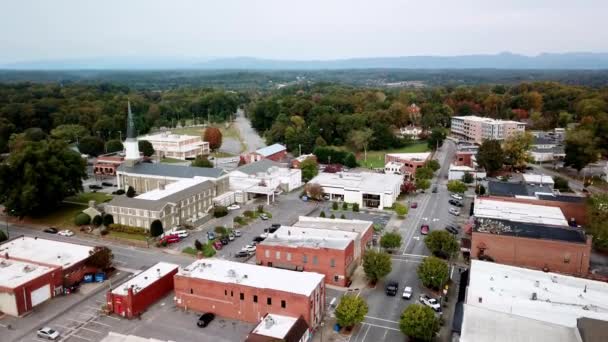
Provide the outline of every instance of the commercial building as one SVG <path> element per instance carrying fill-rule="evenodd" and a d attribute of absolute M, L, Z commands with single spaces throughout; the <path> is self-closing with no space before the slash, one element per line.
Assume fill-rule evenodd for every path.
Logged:
<path fill-rule="evenodd" d="M 481 218 L 486 218 L 519 222 L 559 226 L 568 226 L 568 222 L 559 208 L 532 204 L 496 200 L 483 197 L 475 198 L 474 205 L 474 215 L 476 219 Z"/>
<path fill-rule="evenodd" d="M 285 146 L 277 143 L 261 148 L 255 151 L 250 153 L 243 156 L 246 163 L 251 163 L 265 159 L 269 159 L 277 162 L 283 160 L 287 154 L 287 150 Z"/>
<path fill-rule="evenodd" d="M 462 180 L 465 174 L 469 174 L 475 179 L 483 179 L 487 177 L 487 174 L 485 170 L 479 169 L 475 167 L 472 167 L 464 165 L 459 166 L 457 165 L 451 164 L 449 168 L 448 176 L 448 180 Z"/>
<path fill-rule="evenodd" d="M 4 243 L 0 245 L 0 311 L 16 316 L 22 315 L 30 311 L 36 306 L 55 296 L 62 294 L 65 287 L 81 281 L 85 273 L 95 270 L 87 266 L 86 262 L 93 251 L 92 247 L 38 238 L 34 238 L 22 236 Z"/>
<path fill-rule="evenodd" d="M 140 141 L 145 140 L 150 142 L 155 150 L 155 154 L 160 158 L 170 158 L 186 160 L 190 160 L 202 155 L 208 155 L 210 152 L 209 143 L 202 140 L 200 136 L 183 135 L 179 134 L 173 134 L 169 131 L 163 132 L 138 137 L 137 140 Z"/>
<path fill-rule="evenodd" d="M 132 278 L 108 292 L 106 296 L 107 300 L 107 306 L 110 312 L 128 318 L 138 317 L 142 313 L 151 305 L 159 299 L 163 297 L 173 290 L 173 279 L 178 270 L 179 265 L 162 262 L 159 262 L 148 269 L 136 275 Z"/>
<path fill-rule="evenodd" d="M 311 328 L 315 328 L 321 323 L 325 306 L 325 294 L 324 275 L 310 272 L 297 272 L 212 258 L 198 260 L 181 270 L 174 276 L 176 305 L 181 308 L 201 312 L 211 312 L 220 316 L 251 322 L 258 322 L 269 313 L 297 318 L 301 316 Z"/>
<path fill-rule="evenodd" d="M 118 168 L 124 161 L 124 154 L 116 152 L 114 153 L 110 153 L 98 156 L 95 161 L 93 168 L 94 175 L 101 177 L 108 176 L 112 177 L 116 176 L 116 172 Z"/>
<path fill-rule="evenodd" d="M 300 169 L 295 168 L 289 169 L 274 161 L 269 159 L 264 159 L 259 161 L 244 165 L 237 168 L 229 173 L 230 184 L 231 190 L 245 190 L 253 186 L 260 186 L 269 188 L 273 191 L 276 190 L 291 191 L 302 186 L 302 173 Z"/>
<path fill-rule="evenodd" d="M 257 246 L 256 255 L 256 262 L 260 265 L 298 271 L 306 271 L 324 274 L 326 283 L 339 286 L 347 286 L 351 276 L 358 264 L 354 256 L 354 249 L 358 233 L 325 229 L 282 226 Z"/>
<path fill-rule="evenodd" d="M 267 314 L 246 338 L 245 342 L 308 342 L 311 337 L 311 332 L 309 327 L 305 320 L 301 317 L 297 318 L 281 315 Z"/>
<path fill-rule="evenodd" d="M 515 134 L 525 132 L 525 124 L 520 122 L 500 120 L 476 116 L 458 116 L 452 117 L 451 124 L 451 134 L 457 138 L 466 141 L 473 142 L 480 145 L 484 140 L 503 140 Z"/>
<path fill-rule="evenodd" d="M 217 195 L 215 183 L 205 177 L 196 177 L 192 178 L 186 178 L 159 188 L 131 198 L 124 196 L 116 196 L 105 205 L 105 212 L 113 215 L 115 223 L 149 229 L 151 223 L 155 220 L 160 220 L 165 228 L 173 227 L 184 224 L 193 224 L 205 218 L 213 205 L 213 200 Z"/>
<path fill-rule="evenodd" d="M 293 223 L 293 227 L 311 228 L 325 230 L 332 230 L 342 232 L 351 232 L 356 233 L 354 248 L 354 258 L 357 263 L 361 262 L 364 251 L 368 248 L 372 246 L 373 232 L 373 222 L 371 221 L 344 219 L 336 219 L 316 217 L 300 216 L 297 222 Z"/>
<path fill-rule="evenodd" d="M 400 193 L 404 178 L 403 175 L 398 175 L 374 173 L 350 173 L 346 172 L 330 173 L 321 172 L 308 183 L 317 184 L 322 187 L 325 194 L 329 195 L 330 200 L 339 201 L 343 201 L 349 203 L 356 203 L 360 206 L 365 207 L 382 209 L 393 205 Z"/>
<path fill-rule="evenodd" d="M 385 172 L 397 174 L 404 175 L 406 179 L 410 179 L 415 177 L 415 173 L 418 168 L 423 167 L 426 162 L 430 159 L 431 153 L 429 152 L 425 152 L 421 153 L 390 153 L 385 155 Z M 394 172 L 395 168 L 400 166 L 399 172 Z"/>
<path fill-rule="evenodd" d="M 171 340 L 161 340 L 154 338 L 146 338 L 134 335 L 126 335 L 110 331 L 107 336 L 103 338 L 100 342 L 175 342 Z"/>
<path fill-rule="evenodd" d="M 530 154 L 534 162 L 551 162 L 565 159 L 565 153 L 564 143 L 565 133 L 565 129 L 561 128 L 557 128 L 553 131 L 546 132 L 542 131 L 531 131 L 534 138 L 530 151 Z"/>
<path fill-rule="evenodd" d="M 608 319 L 608 284 L 606 283 L 552 273 L 539 271 L 476 260 L 472 260 L 468 287 L 466 291 L 466 300 L 460 342 L 485 341 L 511 342 L 528 341 L 564 341 L 568 342 L 593 341 L 602 341 L 601 335 L 606 336 L 605 323 Z"/>

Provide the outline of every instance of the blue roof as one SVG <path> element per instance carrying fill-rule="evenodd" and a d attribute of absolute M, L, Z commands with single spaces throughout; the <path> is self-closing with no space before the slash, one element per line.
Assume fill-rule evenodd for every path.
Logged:
<path fill-rule="evenodd" d="M 214 168 L 206 168 L 187 166 L 166 164 L 154 163 L 138 163 L 131 167 L 123 163 L 117 170 L 137 174 L 141 174 L 181 178 L 192 178 L 196 176 L 211 178 L 217 178 L 225 174 L 224 169 Z"/>
<path fill-rule="evenodd" d="M 275 154 L 282 151 L 286 150 L 286 146 L 276 143 L 275 144 L 262 148 L 259 149 L 255 152 L 265 157 Z"/>

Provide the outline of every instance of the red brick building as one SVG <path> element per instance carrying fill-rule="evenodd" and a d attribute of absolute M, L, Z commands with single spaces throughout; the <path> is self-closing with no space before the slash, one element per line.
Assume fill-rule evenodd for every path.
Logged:
<path fill-rule="evenodd" d="M 555 207 L 560 208 L 567 220 L 574 219 L 578 225 L 585 225 L 587 222 L 587 206 L 584 197 L 557 195 L 539 195 L 539 197 L 530 198 L 514 197 L 488 196 L 484 198 L 492 200 L 519 203 L 525 203 L 535 205 L 540 205 L 550 207 Z"/>
<path fill-rule="evenodd" d="M 287 154 L 286 146 L 276 143 L 275 144 L 265 147 L 259 149 L 254 152 L 244 155 L 244 160 L 247 164 L 262 160 L 263 159 L 269 159 L 278 162 L 284 160 Z"/>
<path fill-rule="evenodd" d="M 172 291 L 174 287 L 174 276 L 178 270 L 178 265 L 162 262 L 158 263 L 108 292 L 106 296 L 109 311 L 121 316 L 129 318 L 137 317 L 147 309 L 152 304 Z"/>
<path fill-rule="evenodd" d="M 358 234 L 354 232 L 347 232 L 334 230 L 294 227 L 282 227 L 257 246 L 256 255 L 257 264 L 265 266 L 300 271 L 317 272 L 325 275 L 325 283 L 340 286 L 348 286 L 350 278 L 358 264 L 354 257 L 354 245 Z"/>
<path fill-rule="evenodd" d="M 113 177 L 116 176 L 116 172 L 118 167 L 124 162 L 124 156 L 122 156 L 118 153 L 111 153 L 107 154 L 98 156 L 94 164 L 93 171 L 95 175 L 101 177 L 105 176 L 109 176 Z"/>
<path fill-rule="evenodd" d="M 310 272 L 298 272 L 223 260 L 214 258 L 198 260 L 178 272 L 174 277 L 176 305 L 186 310 L 193 310 L 199 312 L 210 312 L 219 316 L 251 322 L 258 322 L 268 313 L 293 317 L 297 318 L 302 316 L 309 326 L 315 328 L 321 322 L 325 305 L 325 294 L 324 275 Z"/>
<path fill-rule="evenodd" d="M 406 176 L 406 178 L 415 178 L 415 173 L 417 169 L 423 167 L 425 163 L 429 160 L 431 156 L 431 152 L 424 152 L 422 153 L 390 153 L 385 155 L 385 164 L 394 163 L 398 163 L 402 164 L 401 169 L 401 174 Z"/>
<path fill-rule="evenodd" d="M 476 152 L 468 151 L 457 151 L 455 155 L 455 159 L 454 160 L 453 165 L 460 166 L 466 166 L 473 167 L 475 166 L 473 162 L 473 160 L 476 154 Z"/>
<path fill-rule="evenodd" d="M 591 250 L 591 236 L 586 236 L 583 230 L 569 227 L 545 225 L 539 224 L 492 219 L 477 219 L 472 232 L 471 247 L 471 259 L 479 259 L 492 260 L 498 263 L 516 266 L 580 276 L 586 276 L 589 270 L 589 261 Z"/>
<path fill-rule="evenodd" d="M 309 154 L 305 155 L 302 155 L 298 157 L 293 159 L 291 162 L 291 167 L 293 168 L 297 168 L 299 169 L 302 162 L 308 159 L 312 159 L 316 161 L 317 161 L 317 157 L 313 154 Z"/>

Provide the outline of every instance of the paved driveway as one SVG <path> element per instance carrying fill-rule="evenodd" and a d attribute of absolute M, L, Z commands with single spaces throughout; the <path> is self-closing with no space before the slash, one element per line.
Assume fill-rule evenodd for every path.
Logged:
<path fill-rule="evenodd" d="M 247 152 L 252 152 L 262 147 L 265 147 L 266 145 L 263 139 L 259 135 L 252 127 L 249 119 L 245 117 L 244 111 L 241 109 L 237 109 L 237 115 L 235 121 L 235 126 L 238 130 L 241 136 L 247 147 Z"/>

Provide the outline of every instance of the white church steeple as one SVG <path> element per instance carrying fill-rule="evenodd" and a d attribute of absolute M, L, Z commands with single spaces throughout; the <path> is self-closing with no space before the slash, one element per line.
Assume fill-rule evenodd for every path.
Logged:
<path fill-rule="evenodd" d="M 128 101 L 128 115 L 127 132 L 127 136 L 124 144 L 126 153 L 125 160 L 130 161 L 136 161 L 140 159 L 140 155 L 138 146 L 138 142 L 135 135 L 135 129 L 134 124 L 133 115 L 131 110 L 130 101 Z"/>

